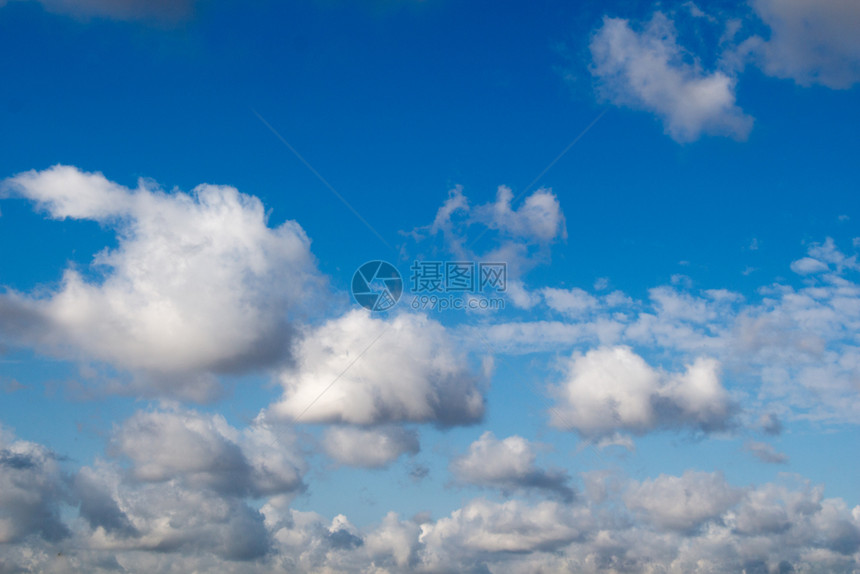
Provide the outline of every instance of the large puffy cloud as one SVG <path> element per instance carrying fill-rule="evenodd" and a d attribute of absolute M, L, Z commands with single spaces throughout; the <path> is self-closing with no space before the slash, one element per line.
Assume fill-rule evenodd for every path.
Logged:
<path fill-rule="evenodd" d="M 346 427 L 332 427 L 326 430 L 323 442 L 323 446 L 327 454 L 343 465 L 370 468 L 382 468 L 405 454 L 416 454 L 420 449 L 417 433 L 397 426 L 376 428 Z"/>
<path fill-rule="evenodd" d="M 545 470 L 535 466 L 536 454 L 531 443 L 522 437 L 514 436 L 499 440 L 488 430 L 476 441 L 471 444 L 467 453 L 454 459 L 449 467 L 457 479 L 464 483 L 493 487 L 512 492 L 519 490 L 541 491 L 570 502 L 574 497 L 574 490 L 568 485 L 569 477 L 566 472 L 559 470 Z"/>
<path fill-rule="evenodd" d="M 597 348 L 584 354 L 574 353 L 566 368 L 566 379 L 552 391 L 556 402 L 551 412 L 551 423 L 556 427 L 573 429 L 585 436 L 594 437 L 609 436 L 620 430 L 641 434 L 659 428 L 688 428 L 706 431 L 724 429 L 730 424 L 735 407 L 719 378 L 719 364 L 713 359 L 699 358 L 682 373 L 667 373 L 652 367 L 627 346 Z"/>
<path fill-rule="evenodd" d="M 287 315 L 296 309 L 309 285 L 319 282 L 306 235 L 298 224 L 289 221 L 271 229 L 262 202 L 231 187 L 200 185 L 190 194 L 179 192 L 165 193 L 142 179 L 134 191 L 106 179 L 102 174 L 83 173 L 73 167 L 57 166 L 44 171 L 23 173 L 3 182 L 6 191 L 33 200 L 53 218 L 92 219 L 116 230 L 119 243 L 115 249 L 105 249 L 95 256 L 94 270 L 104 273 L 102 280 L 88 279 L 72 267 L 65 271 L 58 291 L 42 296 L 8 293 L 0 297 L 0 312 L 5 320 L 0 334 L 45 350 L 107 362 L 120 369 L 132 369 L 169 377 L 174 382 L 161 390 L 204 399 L 209 387 L 194 388 L 201 372 L 238 372 L 284 359 L 292 329 Z"/>
<path fill-rule="evenodd" d="M 424 315 L 403 313 L 389 319 L 375 318 L 366 310 L 354 310 L 307 333 L 297 346 L 295 367 L 284 371 L 279 377 L 285 391 L 282 399 L 270 408 L 276 418 L 309 422 L 330 422 L 366 425 L 400 421 L 433 423 L 443 426 L 477 423 L 484 416 L 483 377 L 470 370 L 466 355 L 459 350 L 442 325 Z"/>
<path fill-rule="evenodd" d="M 735 79 L 722 71 L 704 72 L 698 61 L 686 62 L 682 48 L 678 44 L 672 22 L 658 12 L 641 32 L 634 31 L 627 20 L 605 17 L 603 24 L 595 33 L 590 45 L 592 60 L 592 73 L 597 80 L 599 92 L 612 103 L 650 111 L 658 115 L 663 122 L 666 133 L 680 143 L 697 139 L 703 134 L 726 135 L 745 140 L 752 126 L 752 120 L 735 103 Z"/>
<path fill-rule="evenodd" d="M 751 3 L 756 12 L 770 28 L 770 38 L 757 46 L 763 59 L 763 67 L 768 74 L 783 78 L 791 78 L 801 85 L 817 83 L 833 88 L 848 88 L 860 80 L 860 36 L 856 33 L 860 23 L 860 5 L 850 0 L 821 0 L 814 2 L 802 0 L 755 0 Z"/>

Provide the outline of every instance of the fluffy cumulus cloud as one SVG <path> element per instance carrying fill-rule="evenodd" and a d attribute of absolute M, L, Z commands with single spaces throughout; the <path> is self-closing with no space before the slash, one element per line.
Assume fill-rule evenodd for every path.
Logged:
<path fill-rule="evenodd" d="M 689 57 L 678 44 L 673 23 L 660 12 L 640 31 L 634 30 L 629 21 L 615 18 L 605 18 L 601 27 L 596 30 L 590 45 L 592 60 L 591 72 L 597 81 L 600 95 L 612 103 L 653 112 L 662 120 L 666 133 L 679 142 L 693 141 L 704 134 L 725 135 L 744 140 L 752 127 L 752 118 L 746 115 L 735 103 L 735 78 L 721 71 L 705 72 L 698 61 Z"/>
<path fill-rule="evenodd" d="M 428 547 L 427 556 L 429 564 L 445 560 L 444 554 L 458 555 L 467 552 L 525 552 L 558 548 L 586 534 L 594 525 L 590 512 L 587 508 L 577 506 L 573 507 L 550 501 L 529 505 L 517 500 L 500 503 L 493 502 L 483 499 L 476 499 L 433 524 L 423 524 L 421 539 Z M 444 553 L 439 551 L 443 548 L 447 549 Z"/>
<path fill-rule="evenodd" d="M 392 318 L 376 318 L 364 310 L 354 310 L 311 331 L 297 345 L 295 367 L 284 371 L 279 377 L 285 394 L 270 410 L 276 418 L 289 421 L 370 425 L 395 422 L 427 422 L 442 426 L 472 424 L 481 420 L 484 413 L 483 376 L 471 369 L 466 356 L 457 346 L 441 324 L 421 314 L 402 313 Z"/>
<path fill-rule="evenodd" d="M 64 272 L 58 290 L 45 294 L 6 293 L 0 297 L 0 314 L 3 318 L 0 334 L 16 342 L 32 344 L 41 350 L 98 360 L 120 368 L 173 377 L 172 390 L 201 399 L 209 387 L 194 388 L 200 377 L 180 375 L 242 371 L 285 359 L 292 330 L 288 318 L 303 298 L 306 289 L 319 281 L 306 235 L 297 223 L 288 221 L 274 228 L 268 226 L 265 209 L 259 200 L 226 186 L 200 185 L 189 194 L 178 191 L 167 193 L 142 179 L 136 189 L 128 189 L 96 173 L 84 173 L 73 167 L 57 166 L 47 170 L 23 173 L 3 182 L 5 191 L 32 200 L 52 218 L 94 220 L 117 231 L 118 246 L 98 252 L 92 264 L 96 279 L 72 267 Z"/>
<path fill-rule="evenodd" d="M 642 515 L 646 521 L 662 529 L 675 530 L 688 530 L 698 527 L 706 521 L 716 519 L 741 500 L 744 492 L 730 486 L 720 474 L 688 471 L 679 477 L 662 475 L 655 479 L 632 485 L 626 493 L 625 500 L 628 508 Z"/>
<path fill-rule="evenodd" d="M 574 490 L 568 485 L 570 478 L 566 472 L 558 470 L 545 470 L 535 466 L 536 454 L 535 449 L 529 441 L 519 436 L 512 436 L 502 440 L 497 439 L 492 432 L 488 431 L 470 445 L 468 452 L 452 461 L 451 470 L 459 482 L 497 488 L 507 492 L 514 492 L 522 490 L 542 492 L 569 502 L 574 498 Z"/>
<path fill-rule="evenodd" d="M 242 431 L 232 428 L 221 415 L 202 415 L 193 411 L 155 412 L 138 412 L 122 425 L 112 442 L 112 453 L 128 458 L 132 463 L 131 472 L 134 479 L 145 484 L 180 480 L 189 486 L 237 496 L 256 496 L 301 490 L 304 464 L 292 447 L 292 439 L 284 432 L 277 432 L 268 425 L 262 417 L 253 425 Z"/>
<path fill-rule="evenodd" d="M 736 103 L 736 86 L 739 72 L 752 62 L 769 76 L 792 79 L 802 86 L 817 84 L 836 89 L 849 89 L 860 80 L 860 41 L 856 32 L 860 22 L 860 5 L 849 0 L 826 0 L 815 2 L 800 0 L 751 0 L 752 12 L 742 19 L 729 19 L 705 13 L 690 1 L 685 5 L 698 24 L 705 22 L 722 27 L 722 37 L 713 50 L 714 70 L 704 70 L 699 55 L 688 52 L 678 43 L 675 22 L 659 11 L 648 22 L 639 27 L 624 19 L 606 17 L 594 33 L 590 44 L 592 73 L 600 96 L 613 104 L 652 112 L 661 119 L 666 133 L 679 142 L 689 142 L 707 134 L 730 136 L 742 140 L 750 133 L 753 121 Z M 762 35 L 745 36 L 741 31 L 745 24 L 754 28 L 763 23 L 768 30 Z"/>
<path fill-rule="evenodd" d="M 720 382 L 719 365 L 714 359 L 698 358 L 682 373 L 668 373 L 652 367 L 627 346 L 597 348 L 584 354 L 574 353 L 566 367 L 565 380 L 553 390 L 556 402 L 550 413 L 552 424 L 557 427 L 575 430 L 584 436 L 601 437 L 624 431 L 640 434 L 659 428 L 688 428 L 705 431 L 724 429 L 730 424 L 735 408 L 727 392 Z"/>
<path fill-rule="evenodd" d="M 417 454 L 420 449 L 417 432 L 396 426 L 390 426 L 377 428 L 343 427 L 329 427 L 325 432 L 322 445 L 326 453 L 339 463 L 350 466 L 369 468 L 382 468 L 405 454 Z"/>
<path fill-rule="evenodd" d="M 755 11 L 770 28 L 770 38 L 766 41 L 755 40 L 756 46 L 763 61 L 763 68 L 769 74 L 777 77 L 794 79 L 800 85 L 820 84 L 832 88 L 849 88 L 860 80 L 860 36 L 856 33 L 860 23 L 860 5 L 850 0 L 825 0 L 814 2 L 799 0 L 755 0 L 751 3 Z"/>

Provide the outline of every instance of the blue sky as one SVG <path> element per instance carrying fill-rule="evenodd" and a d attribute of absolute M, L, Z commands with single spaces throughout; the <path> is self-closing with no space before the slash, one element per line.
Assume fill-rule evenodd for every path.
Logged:
<path fill-rule="evenodd" d="M 249 572 L 851 572 L 860 567 L 860 469 L 856 461 L 860 416 L 860 311 L 857 144 L 860 9 L 842 1 L 754 0 L 741 3 L 350 1 L 0 1 L 0 321 L 0 571 Z M 433 293 L 447 301 L 493 303 L 495 310 L 427 308 L 409 283 L 413 262 L 504 262 L 508 273 L 504 291 Z M 400 270 L 406 290 L 393 309 L 368 312 L 349 294 L 355 269 L 372 260 L 385 260 Z"/>

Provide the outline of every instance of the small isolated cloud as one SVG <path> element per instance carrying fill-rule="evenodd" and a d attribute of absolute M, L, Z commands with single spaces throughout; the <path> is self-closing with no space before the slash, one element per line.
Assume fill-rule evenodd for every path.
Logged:
<path fill-rule="evenodd" d="M 567 237 L 565 218 L 556 195 L 549 188 L 541 188 L 519 199 L 509 187 L 502 185 L 497 188 L 495 200 L 482 204 L 472 205 L 459 185 L 451 189 L 431 224 L 418 227 L 405 234 L 419 243 L 430 238 L 442 239 L 441 248 L 459 260 L 468 261 L 501 262 L 506 264 L 508 294 L 516 304 L 524 306 L 532 305 L 539 299 L 539 295 L 527 293 L 522 284 L 522 276 L 536 265 L 549 259 L 549 249 L 554 243 Z M 485 251 L 477 252 L 473 249 L 477 246 L 492 245 Z"/>
<path fill-rule="evenodd" d="M 641 32 L 635 31 L 626 19 L 605 18 L 602 25 L 595 33 L 590 45 L 592 60 L 591 73 L 596 78 L 599 93 L 613 104 L 653 112 L 662 120 L 665 132 L 678 142 L 694 141 L 704 134 L 729 136 L 741 140 L 746 138 L 754 121 L 735 104 L 735 78 L 721 71 L 705 72 L 698 61 L 690 58 L 678 44 L 673 23 L 661 13 L 657 13 Z"/>
<path fill-rule="evenodd" d="M 354 310 L 307 333 L 297 346 L 295 367 L 283 371 L 280 376 L 285 395 L 271 407 L 271 413 L 279 419 L 321 423 L 341 423 L 368 425 L 396 422 L 428 422 L 443 426 L 472 424 L 480 421 L 485 413 L 482 378 L 471 370 L 464 352 L 458 349 L 443 326 L 424 315 L 405 313 L 386 319 L 373 317 L 366 310 Z"/>
<path fill-rule="evenodd" d="M 403 234 L 415 240 L 417 248 L 424 240 L 435 240 L 434 251 L 447 252 L 454 260 L 490 263 L 501 263 L 505 265 L 505 281 L 503 286 L 495 285 L 486 288 L 485 294 L 503 297 L 511 304 L 522 309 L 532 308 L 541 301 L 540 293 L 529 291 L 523 280 L 524 276 L 536 266 L 549 261 L 551 248 L 556 242 L 567 238 L 566 222 L 558 198 L 551 189 L 541 188 L 526 195 L 521 200 L 509 187 L 502 185 L 497 188 L 495 200 L 472 206 L 460 185 L 449 190 L 448 195 L 430 225 L 417 227 Z M 406 245 L 401 254 L 406 255 Z"/>
<path fill-rule="evenodd" d="M 812 2 L 805 0 L 754 0 L 751 4 L 756 12 L 770 28 L 770 38 L 756 46 L 762 58 L 765 72 L 773 76 L 792 79 L 801 85 L 821 84 L 831 88 L 849 88 L 860 80 L 860 36 L 857 32 L 860 27 L 860 4 L 851 0 L 819 0 Z"/>
<path fill-rule="evenodd" d="M 786 464 L 789 460 L 788 456 L 783 453 L 777 451 L 771 444 L 758 441 L 747 441 L 744 446 L 744 449 L 763 462 L 774 464 Z"/>
<path fill-rule="evenodd" d="M 599 308 L 600 304 L 597 298 L 586 291 L 578 288 L 569 289 L 547 288 L 543 288 L 540 292 L 549 308 L 574 318 L 584 315 Z"/>
<path fill-rule="evenodd" d="M 761 416 L 759 420 L 759 425 L 764 433 L 768 435 L 775 436 L 780 435 L 783 430 L 783 425 L 779 417 L 776 414 L 768 413 Z"/>
<path fill-rule="evenodd" d="M 46 10 L 53 13 L 70 15 L 79 18 L 90 18 L 97 17 L 125 21 L 140 20 L 153 21 L 165 24 L 174 24 L 187 19 L 192 15 L 197 0 L 38 0 Z M 1 7 L 5 2 L 0 2 Z"/>
<path fill-rule="evenodd" d="M 116 231 L 118 247 L 97 253 L 92 270 L 102 277 L 92 280 L 72 267 L 65 270 L 59 288 L 50 294 L 0 294 L 0 335 L 14 342 L 62 355 L 106 362 L 116 367 L 171 378 L 172 385 L 162 385 L 161 391 L 202 400 L 207 397 L 193 388 L 201 373 L 242 372 L 285 360 L 293 330 L 287 316 L 301 304 L 309 287 L 321 285 L 304 231 L 292 220 L 273 228 L 268 226 L 266 212 L 260 200 L 227 186 L 199 185 L 192 193 L 166 192 L 143 180 L 132 190 L 110 181 L 98 173 L 86 173 L 64 165 L 45 170 L 22 173 L 2 183 L 4 191 L 30 200 L 54 219 L 92 219 Z"/>
<path fill-rule="evenodd" d="M 719 364 L 715 359 L 698 358 L 682 373 L 669 373 L 653 368 L 627 346 L 597 348 L 584 354 L 574 353 L 565 366 L 565 380 L 551 391 L 556 402 L 550 413 L 551 424 L 556 427 L 575 430 L 584 436 L 598 438 L 610 436 L 619 431 L 642 434 L 661 428 L 686 428 L 708 432 L 723 429 L 730 425 L 736 407 L 719 380 Z"/>
<path fill-rule="evenodd" d="M 791 268 L 796 274 L 806 275 L 822 273 L 832 271 L 841 274 L 847 269 L 852 270 L 860 269 L 857 260 L 857 255 L 847 256 L 839 250 L 832 238 L 828 237 L 823 243 L 812 243 L 808 249 L 808 256 L 792 262 Z"/>
<path fill-rule="evenodd" d="M 512 209 L 513 192 L 508 186 L 498 186 L 496 201 L 485 205 L 478 206 L 473 210 L 476 220 L 511 237 L 546 244 L 558 238 L 567 238 L 565 222 L 557 197 L 550 190 L 542 188 L 528 195 L 517 209 Z"/>
<path fill-rule="evenodd" d="M 806 275 L 824 272 L 828 270 L 828 266 L 825 262 L 809 257 L 804 257 L 791 263 L 791 270 L 797 274 Z"/>
<path fill-rule="evenodd" d="M 569 485 L 569 477 L 566 472 L 540 469 L 535 464 L 536 454 L 530 442 L 520 436 L 512 436 L 500 441 L 488 430 L 476 441 L 471 444 L 466 454 L 453 460 L 450 467 L 458 481 L 475 485 L 499 488 L 505 491 L 527 490 L 544 492 L 568 502 L 574 499 L 574 491 Z"/>
<path fill-rule="evenodd" d="M 627 507 L 661 529 L 670 530 L 688 531 L 696 528 L 707 521 L 716 519 L 743 498 L 743 491 L 728 484 L 721 473 L 712 473 L 693 471 L 687 471 L 681 476 L 661 475 L 655 479 L 632 484 L 627 491 L 624 498 Z"/>
<path fill-rule="evenodd" d="M 394 426 L 376 428 L 344 427 L 331 427 L 326 429 L 323 441 L 323 446 L 327 454 L 341 464 L 349 466 L 368 468 L 383 468 L 405 454 L 417 454 L 420 450 L 417 432 Z"/>

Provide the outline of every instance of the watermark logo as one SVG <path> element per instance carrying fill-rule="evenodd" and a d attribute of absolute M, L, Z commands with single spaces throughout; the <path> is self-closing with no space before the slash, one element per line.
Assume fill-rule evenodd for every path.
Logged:
<path fill-rule="evenodd" d="M 357 303 L 372 311 L 385 311 L 393 307 L 399 300 L 403 291 L 403 280 L 398 270 L 392 265 L 384 261 L 370 261 L 359 267 L 353 275 L 352 284 L 352 293 Z"/>
<path fill-rule="evenodd" d="M 495 262 L 442 261 L 414 261 L 411 267 L 411 289 L 413 293 L 462 293 L 481 294 L 488 290 L 505 293 L 507 280 L 507 263 Z"/>
<path fill-rule="evenodd" d="M 412 309 L 430 311 L 461 310 L 500 310 L 505 308 L 505 298 L 491 295 L 506 293 L 507 281 L 507 264 L 500 262 L 445 261 L 414 261 L 410 267 L 410 288 L 412 296 L 409 304 Z M 353 297 L 360 305 L 372 311 L 385 311 L 392 308 L 400 299 L 404 288 L 402 276 L 394 266 L 384 261 L 371 261 L 362 265 L 353 275 L 352 288 Z"/>

